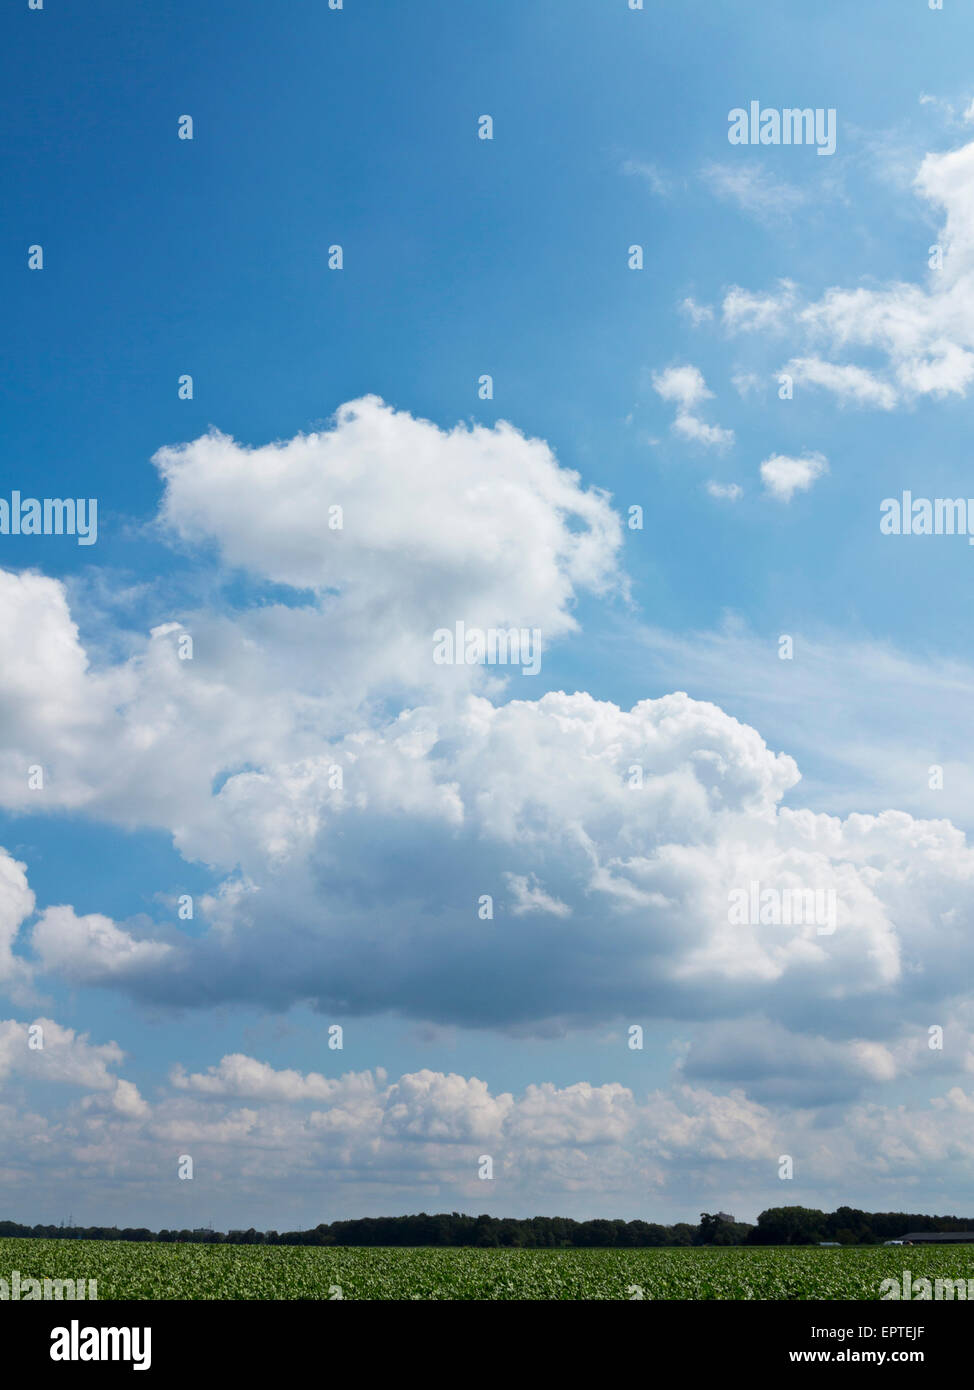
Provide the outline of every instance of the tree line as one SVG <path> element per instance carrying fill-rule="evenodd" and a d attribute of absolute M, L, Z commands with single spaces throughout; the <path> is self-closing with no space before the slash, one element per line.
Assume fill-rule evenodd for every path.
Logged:
<path fill-rule="evenodd" d="M 700 1223 L 665 1225 L 636 1220 L 600 1219 L 581 1221 L 563 1217 L 501 1218 L 450 1213 L 409 1215 L 336 1221 L 300 1231 L 231 1230 L 225 1233 L 206 1229 L 164 1229 L 30 1225 L 0 1221 L 0 1237 L 255 1245 L 379 1246 L 470 1246 L 484 1248 L 607 1248 L 682 1247 L 716 1245 L 808 1245 L 830 1240 L 843 1244 L 874 1244 L 912 1232 L 946 1232 L 974 1229 L 974 1221 L 958 1217 L 900 1213 L 871 1213 L 843 1206 L 830 1213 L 797 1205 L 763 1210 L 755 1225 L 728 1221 L 718 1214 L 702 1213 Z"/>

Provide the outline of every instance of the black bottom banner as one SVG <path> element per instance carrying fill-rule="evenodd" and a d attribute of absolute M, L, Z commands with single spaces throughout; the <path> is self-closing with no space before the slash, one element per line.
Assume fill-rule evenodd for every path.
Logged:
<path fill-rule="evenodd" d="M 21 1379 L 48 1367 L 68 1380 L 81 1372 L 178 1376 L 200 1369 L 248 1374 L 324 1372 L 336 1351 L 360 1357 L 373 1376 L 385 1361 L 400 1371 L 405 1360 L 431 1366 L 438 1345 L 452 1345 L 457 1333 L 489 1339 L 470 1371 L 482 1372 L 490 1355 L 509 1369 L 511 1354 L 526 1368 L 536 1347 L 540 1368 L 577 1373 L 578 1346 L 590 1337 L 603 1354 L 632 1350 L 636 1338 L 642 1355 L 705 1368 L 789 1370 L 794 1367 L 869 1366 L 948 1369 L 970 1343 L 967 1311 L 952 1302 L 911 1303 L 910 1309 L 878 1302 L 639 1302 L 640 1306 L 609 1301 L 565 1302 L 332 1301 L 324 1302 L 28 1302 L 0 1307 L 8 1357 L 17 1358 Z"/>

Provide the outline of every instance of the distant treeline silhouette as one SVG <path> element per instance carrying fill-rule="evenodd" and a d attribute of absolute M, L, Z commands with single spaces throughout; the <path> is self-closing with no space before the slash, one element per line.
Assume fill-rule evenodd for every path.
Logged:
<path fill-rule="evenodd" d="M 337 1221 L 301 1231 L 232 1230 L 224 1234 L 209 1229 L 153 1230 L 137 1228 L 24 1225 L 8 1221 L 0 1222 L 0 1237 L 257 1245 L 363 1246 L 469 1246 L 485 1248 L 622 1248 L 717 1245 L 797 1245 L 833 1241 L 843 1244 L 874 1244 L 912 1232 L 938 1233 L 974 1229 L 974 1221 L 960 1217 L 902 1213 L 870 1213 L 843 1206 L 831 1213 L 797 1206 L 770 1208 L 759 1215 L 756 1225 L 728 1221 L 720 1215 L 702 1213 L 700 1224 L 679 1223 L 669 1226 L 637 1220 L 598 1219 L 583 1221 L 560 1217 L 500 1218 L 452 1213 L 407 1215 Z"/>

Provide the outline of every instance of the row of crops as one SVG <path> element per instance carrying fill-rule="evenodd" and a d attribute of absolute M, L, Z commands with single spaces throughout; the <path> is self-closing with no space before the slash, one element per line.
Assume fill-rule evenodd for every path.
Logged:
<path fill-rule="evenodd" d="M 900 1287 L 906 1270 L 916 1291 L 918 1279 L 974 1280 L 974 1247 L 706 1249 L 572 1250 L 345 1248 L 233 1246 L 84 1241 L 0 1239 L 0 1278 L 8 1281 L 15 1270 L 23 1290 L 28 1279 L 97 1279 L 98 1299 L 258 1300 L 337 1299 L 589 1300 L 593 1299 L 730 1300 L 879 1299 L 882 1280 L 892 1278 Z"/>

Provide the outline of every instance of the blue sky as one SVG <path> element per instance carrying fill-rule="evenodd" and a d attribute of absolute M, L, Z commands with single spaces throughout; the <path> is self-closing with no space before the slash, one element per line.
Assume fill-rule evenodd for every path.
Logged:
<path fill-rule="evenodd" d="M 781 6 L 596 2 L 385 5 L 158 4 L 137 17 L 114 0 L 73 8 L 7 11 L 0 60 L 10 110 L 2 223 L 3 496 L 98 498 L 98 541 L 2 535 L 4 678 L 0 683 L 0 836 L 11 868 L 0 1079 L 14 1137 L 0 1161 L 2 1207 L 12 1218 L 167 1223 L 284 1226 L 380 1210 L 465 1209 L 691 1219 L 707 1204 L 746 1216 L 782 1201 L 974 1211 L 960 1156 L 969 1130 L 974 1016 L 960 982 L 969 952 L 970 659 L 965 646 L 973 556 L 963 536 L 881 536 L 884 497 L 968 497 L 970 421 L 974 92 L 965 58 L 974 23 L 953 1 Z M 846 908 L 835 939 L 727 941 L 720 905 L 739 878 L 835 886 Z M 432 666 L 432 627 L 459 620 L 544 629 L 541 675 Z M 729 144 L 728 112 L 750 103 L 836 109 L 837 150 Z M 645 761 L 648 794 L 634 819 L 601 778 Z M 496 895 L 504 925 L 465 939 L 464 903 Z M 900 1107 L 942 1147 L 914 1151 L 896 1127 Z M 52 1021 L 43 1060 L 19 1041 L 34 1018 Z M 345 500 L 341 550 L 313 519 Z M 346 801 L 328 799 L 331 758 L 350 776 Z M 192 672 L 171 653 L 178 630 L 194 633 Z M 475 1180 L 481 1151 L 497 1157 L 495 1187 Z M 779 1182 L 776 1157 L 794 1148 L 798 1180 Z M 192 1184 L 174 1178 L 180 1152 L 198 1155 Z M 31 763 L 48 773 L 42 793 L 23 790 Z M 197 899 L 191 923 L 174 911 L 181 893 Z M 327 1048 L 331 1022 L 346 1028 L 343 1052 Z M 926 1047 L 932 1024 L 946 1027 L 943 1053 Z M 641 1053 L 625 1046 L 630 1024 L 646 1029 Z"/>

